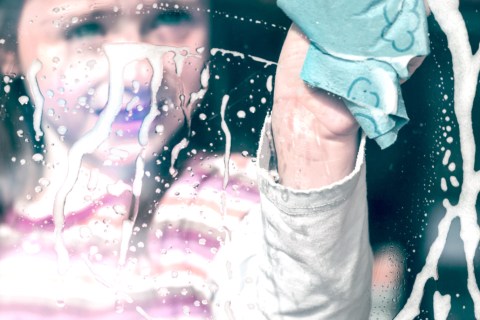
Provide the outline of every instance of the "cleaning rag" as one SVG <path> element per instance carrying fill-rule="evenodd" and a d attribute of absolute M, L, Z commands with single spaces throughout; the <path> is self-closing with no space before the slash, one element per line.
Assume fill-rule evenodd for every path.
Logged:
<path fill-rule="evenodd" d="M 408 63 L 413 57 L 429 55 L 429 44 L 426 12 L 423 0 L 277 0 L 277 4 L 305 34 L 312 41 L 301 72 L 302 79 L 308 84 L 331 92 L 343 98 L 347 106 L 369 138 L 374 139 L 382 149 L 393 144 L 401 127 L 407 123 L 408 119 L 400 87 L 400 81 L 409 78 Z"/>

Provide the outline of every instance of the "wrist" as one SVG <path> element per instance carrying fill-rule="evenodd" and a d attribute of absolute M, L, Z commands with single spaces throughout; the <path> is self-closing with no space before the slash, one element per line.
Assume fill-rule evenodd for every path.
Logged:
<path fill-rule="evenodd" d="M 299 108 L 294 117 L 279 116 L 274 112 L 272 116 L 272 128 L 277 157 L 280 182 L 285 186 L 297 189 L 305 189 L 320 188 L 335 182 L 347 176 L 354 168 L 359 143 L 358 134 L 358 127 L 354 130 L 350 130 L 348 134 L 334 134 L 304 108 Z"/>

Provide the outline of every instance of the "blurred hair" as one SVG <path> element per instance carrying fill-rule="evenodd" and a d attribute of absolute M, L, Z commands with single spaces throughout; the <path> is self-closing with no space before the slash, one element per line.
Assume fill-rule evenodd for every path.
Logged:
<path fill-rule="evenodd" d="M 17 27 L 24 1 L 20 0 L 16 1 L 0 0 L 0 65 L 2 68 L 3 89 L 4 93 L 0 97 L 0 173 L 0 217 L 12 205 L 15 198 L 24 191 L 25 188 L 32 172 L 27 166 L 21 170 L 17 167 L 31 159 L 33 152 L 33 145 L 30 143 L 25 143 L 23 139 L 29 140 L 30 136 L 30 130 L 28 124 L 28 111 L 25 115 L 21 109 L 20 105 L 14 96 L 20 92 L 24 92 L 23 85 L 19 79 L 15 79 L 17 75 L 12 74 L 8 74 L 9 78 L 4 78 L 3 70 L 9 70 L 8 63 L 15 63 L 11 58 L 16 51 L 17 41 Z"/>
<path fill-rule="evenodd" d="M 0 0 L 0 39 L 5 42 L 2 45 L 3 49 L 6 50 L 15 51 L 17 42 L 17 28 L 21 13 L 25 0 L 17 0 L 13 1 L 9 0 Z"/>
<path fill-rule="evenodd" d="M 32 140 L 33 134 L 31 108 L 19 105 L 18 98 L 24 92 L 23 83 L 19 78 L 8 84 L 12 94 L 3 94 L 0 98 L 0 196 L 0 217 L 12 205 L 14 200 L 20 195 L 24 194 L 27 187 L 37 182 L 40 171 L 39 165 L 32 161 L 32 157 L 34 153 L 35 145 Z M 2 88 L 4 90 L 7 84 Z"/>

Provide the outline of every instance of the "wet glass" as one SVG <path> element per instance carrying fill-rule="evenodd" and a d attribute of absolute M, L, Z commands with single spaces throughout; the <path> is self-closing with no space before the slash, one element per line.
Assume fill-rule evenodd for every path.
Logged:
<path fill-rule="evenodd" d="M 212 300 L 218 286 L 210 266 L 220 248 L 229 240 L 229 232 L 258 201 L 255 177 L 255 155 L 264 118 L 271 109 L 275 66 L 290 22 L 271 1 L 211 2 L 201 0 L 165 1 L 49 1 L 31 0 L 24 3 L 0 1 L 0 22 L 5 26 L 0 43 L 2 74 L 0 121 L 1 153 L 0 311 L 7 318 L 15 312 L 25 318 L 54 314 L 81 315 L 92 317 L 163 319 L 211 316 Z M 429 21 L 432 54 L 402 89 L 411 120 L 394 146 L 382 151 L 372 142 L 367 142 L 367 177 L 370 214 L 370 235 L 375 254 L 372 319 L 392 319 L 406 304 L 413 292 L 421 292 L 418 318 L 443 318 L 439 305 L 450 305 L 450 316 L 463 319 L 474 318 L 474 290 L 468 288 L 467 259 L 478 266 L 476 230 L 460 232 L 476 225 L 477 195 L 474 204 L 468 225 L 458 218 L 440 234 L 448 235 L 438 261 L 438 281 L 430 277 L 419 289 L 412 289 L 439 232 L 437 228 L 449 205 L 455 206 L 474 185 L 465 185 L 465 155 L 461 153 L 460 126 L 454 109 L 458 101 L 453 88 L 466 76 L 452 73 L 452 57 L 445 34 L 436 18 L 443 13 L 434 11 Z M 460 6 L 474 53 L 478 48 L 478 1 L 462 1 Z M 478 99 L 473 100 L 473 111 L 459 117 L 473 119 L 473 146 L 478 139 Z M 472 242 L 474 256 L 466 258 L 464 244 Z M 473 153 L 473 170 L 479 170 L 479 155 Z M 408 313 L 404 319 L 416 318 Z"/>

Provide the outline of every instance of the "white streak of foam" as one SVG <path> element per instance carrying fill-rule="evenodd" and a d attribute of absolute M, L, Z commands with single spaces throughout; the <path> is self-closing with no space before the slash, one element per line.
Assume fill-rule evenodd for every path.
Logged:
<path fill-rule="evenodd" d="M 248 55 L 248 57 L 257 62 L 262 63 L 266 66 L 263 67 L 267 68 L 269 66 L 273 65 L 277 65 L 277 63 L 273 61 L 267 60 L 266 59 L 251 55 Z"/>
<path fill-rule="evenodd" d="M 266 87 L 269 93 L 271 93 L 273 90 L 273 77 L 271 74 L 267 79 Z"/>
<path fill-rule="evenodd" d="M 460 186 L 458 179 L 454 176 L 451 176 L 450 178 L 450 182 L 452 185 L 452 186 L 456 188 Z"/>
<path fill-rule="evenodd" d="M 126 258 L 132 233 L 133 233 L 133 229 L 134 225 L 133 221 L 129 219 L 125 219 L 122 224 L 122 234 L 120 247 L 120 251 L 118 263 L 120 266 L 124 266 L 126 261 Z"/>
<path fill-rule="evenodd" d="M 229 96 L 228 95 L 224 95 L 222 99 L 221 112 L 221 127 L 224 133 L 225 137 L 225 143 L 224 166 L 225 166 L 224 170 L 223 189 L 225 190 L 228 184 L 229 176 L 229 167 L 231 147 L 231 134 L 227 124 L 225 120 L 225 114 L 227 105 L 229 100 Z"/>
<path fill-rule="evenodd" d="M 187 123 L 189 135 L 190 137 L 191 127 L 191 115 L 195 106 L 196 102 L 204 98 L 205 94 L 207 93 L 210 76 L 210 70 L 207 64 L 202 71 L 200 77 L 201 88 L 196 92 L 192 92 L 189 99 L 188 104 L 184 109 L 184 113 Z M 171 164 L 169 169 L 169 173 L 173 176 L 176 176 L 178 173 L 176 169 L 175 170 L 175 165 L 180 153 L 183 149 L 187 148 L 189 144 L 189 140 L 187 138 L 183 138 L 172 150 L 171 157 Z"/>
<path fill-rule="evenodd" d="M 445 178 L 443 176 L 441 179 L 441 187 L 442 191 L 446 192 L 447 191 L 448 191 L 447 183 Z"/>
<path fill-rule="evenodd" d="M 223 57 L 224 56 L 228 54 L 238 58 L 245 59 L 245 54 L 238 51 L 229 50 L 217 48 L 211 48 L 210 52 L 212 56 L 216 55 L 217 53 L 221 53 Z M 248 55 L 246 56 L 254 61 L 264 64 L 265 69 L 269 66 L 273 65 L 277 65 L 277 63 L 273 61 L 262 58 L 257 56 L 252 55 Z"/>
<path fill-rule="evenodd" d="M 438 228 L 438 235 L 431 247 L 427 256 L 425 265 L 420 273 L 416 277 L 411 294 L 402 310 L 395 319 L 414 319 L 418 314 L 426 282 L 431 278 L 438 279 L 437 269 L 440 256 L 443 251 L 452 219 L 460 217 L 460 236 L 464 244 L 468 273 L 467 286 L 474 304 L 474 311 L 476 319 L 480 319 L 480 291 L 476 280 L 473 261 L 480 239 L 480 229 L 478 225 L 475 206 L 477 197 L 480 190 L 479 172 L 475 171 L 474 167 L 476 147 L 473 132 L 472 120 L 471 116 L 480 66 L 480 51 L 472 56 L 466 26 L 459 9 L 459 4 L 458 0 L 434 1 L 429 1 L 431 10 L 448 40 L 448 45 L 452 55 L 452 61 L 454 76 L 454 108 L 459 127 L 461 153 L 463 161 L 463 181 L 458 203 L 453 207 L 448 200 L 444 200 L 444 206 L 446 210 L 446 215 L 440 222 Z M 448 162 L 447 153 L 444 161 Z"/>
<path fill-rule="evenodd" d="M 217 53 L 221 53 L 223 56 L 227 54 L 231 55 L 235 57 L 240 57 L 238 58 L 244 59 L 246 54 L 236 51 L 229 50 L 217 48 L 212 48 L 210 51 L 211 55 L 213 56 L 217 54 Z"/>
<path fill-rule="evenodd" d="M 229 95 L 224 95 L 222 99 L 221 110 L 220 109 L 221 117 L 221 127 L 224 133 L 225 137 L 225 142 L 224 165 L 223 190 L 221 197 L 221 204 L 222 218 L 223 222 L 227 215 L 227 195 L 226 190 L 229 180 L 230 159 L 231 153 L 231 134 L 225 119 L 225 114 L 229 99 Z M 231 230 L 225 225 L 223 225 L 222 228 L 225 233 L 225 244 L 229 242 L 231 238 Z M 227 260 L 226 268 L 229 269 L 229 263 Z"/>
<path fill-rule="evenodd" d="M 153 74 L 151 82 L 151 99 L 150 108 L 149 112 L 143 121 L 139 132 L 138 139 L 141 146 L 146 146 L 148 142 L 148 132 L 151 125 L 157 116 L 160 115 L 160 111 L 158 110 L 157 95 L 159 89 L 163 80 L 163 65 L 162 60 L 163 53 L 151 54 L 148 60 L 151 65 L 153 70 Z"/>
<path fill-rule="evenodd" d="M 445 155 L 444 153 L 444 157 L 442 161 L 442 164 L 446 166 L 449 162 L 449 161 L 451 154 L 451 150 L 446 150 Z"/>
<path fill-rule="evenodd" d="M 210 75 L 210 70 L 208 65 L 202 70 L 200 79 L 201 81 L 201 85 L 203 88 L 207 88 L 209 83 Z"/>
<path fill-rule="evenodd" d="M 139 197 L 141 193 L 142 187 L 142 183 L 144 175 L 145 159 L 145 150 L 141 150 L 143 151 L 137 156 L 136 163 L 136 167 L 135 176 L 132 189 L 134 197 Z"/>
<path fill-rule="evenodd" d="M 126 110 L 129 111 L 133 110 L 133 106 L 134 108 L 135 106 L 140 100 L 141 99 L 137 96 L 135 96 L 127 103 Z"/>
<path fill-rule="evenodd" d="M 122 107 L 124 90 L 124 68 L 128 63 L 148 58 L 148 59 L 161 58 L 165 53 L 169 52 L 180 53 L 182 49 L 164 46 L 156 46 L 148 44 L 134 43 L 120 43 L 116 44 L 106 44 L 103 49 L 109 62 L 109 81 L 110 87 L 107 104 L 98 119 L 93 128 L 77 141 L 73 145 L 69 152 L 68 159 L 68 171 L 64 181 L 57 193 L 54 202 L 55 244 L 58 260 L 58 267 L 61 274 L 65 273 L 68 267 L 68 252 L 63 239 L 63 232 L 65 221 L 65 215 L 64 210 L 66 199 L 77 180 L 83 156 L 96 150 L 100 144 L 106 140 L 110 133 L 112 124 Z M 129 240 L 133 226 L 133 222 L 127 222 L 124 226 L 124 235 Z M 39 68 L 39 61 L 33 69 L 32 74 L 36 74 L 35 70 Z M 143 136 L 138 139 L 146 144 Z M 157 59 L 158 63 L 162 63 L 161 59 Z M 159 77 L 157 74 L 153 77 Z M 131 228 L 129 223 L 132 223 Z"/>
<path fill-rule="evenodd" d="M 171 165 L 169 169 L 169 173 L 174 177 L 178 174 L 178 172 L 175 168 L 175 164 L 179 156 L 180 152 L 184 149 L 189 145 L 189 141 L 187 138 L 183 138 L 180 142 L 176 144 L 172 150 L 171 157 Z"/>
<path fill-rule="evenodd" d="M 143 319 L 148 320 L 157 320 L 157 318 L 155 318 L 149 315 L 142 307 L 138 306 L 136 306 L 136 310 L 139 315 L 143 317 Z"/>
<path fill-rule="evenodd" d="M 200 78 L 201 86 L 201 87 L 199 91 L 191 93 L 189 103 L 189 108 L 193 108 L 195 103 L 196 102 L 204 98 L 205 95 L 207 91 L 210 77 L 210 70 L 208 65 L 202 70 Z"/>
<path fill-rule="evenodd" d="M 148 60 L 153 70 L 153 74 L 151 82 L 151 99 L 150 110 L 148 114 L 144 119 L 141 126 L 138 137 L 140 145 L 146 146 L 148 142 L 148 131 L 156 117 L 160 115 L 160 112 L 158 108 L 158 104 L 157 95 L 163 80 L 163 74 L 164 68 L 162 60 L 165 53 L 170 52 L 174 52 L 174 60 L 176 68 L 176 72 L 179 77 L 183 69 L 183 64 L 187 56 L 183 54 L 186 49 L 184 48 L 177 48 L 148 45 L 143 45 L 145 48 L 145 56 Z"/>
<path fill-rule="evenodd" d="M 37 75 L 40 71 L 42 67 L 42 63 L 37 59 L 32 64 L 29 69 L 27 73 L 27 79 L 29 84 L 29 88 L 33 98 L 35 108 L 33 116 L 33 125 L 35 133 L 35 137 L 37 141 L 43 136 L 43 132 L 41 129 L 41 122 L 43 111 L 45 99 L 40 90 L 37 79 Z"/>
<path fill-rule="evenodd" d="M 437 290 L 434 294 L 434 319 L 439 320 L 446 320 L 451 308 L 451 296 L 447 294 L 448 295 L 441 295 Z"/>

